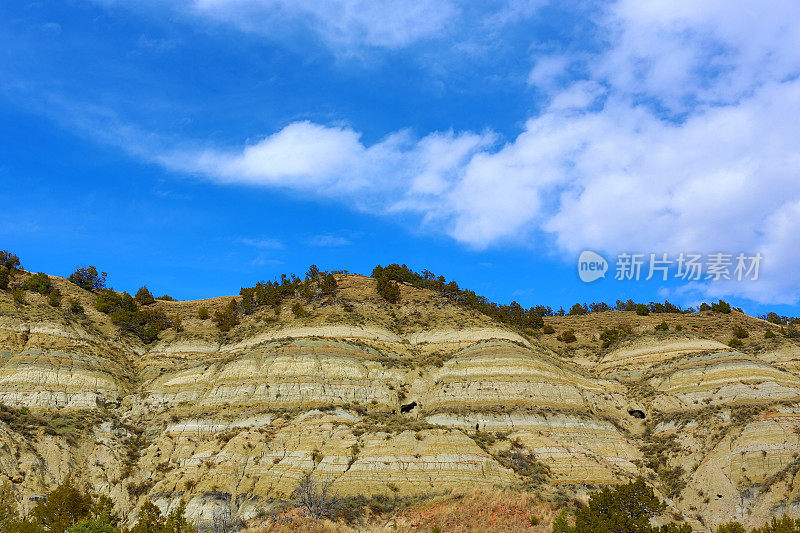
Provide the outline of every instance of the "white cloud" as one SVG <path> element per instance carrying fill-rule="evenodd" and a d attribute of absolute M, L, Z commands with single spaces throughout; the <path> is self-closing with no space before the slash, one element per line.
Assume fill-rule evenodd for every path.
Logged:
<path fill-rule="evenodd" d="M 193 0 L 189 10 L 196 15 L 232 24 L 244 31 L 269 35 L 281 31 L 286 24 L 301 24 L 314 31 L 333 48 L 353 49 L 363 46 L 393 49 L 406 46 L 415 41 L 440 35 L 453 21 L 459 12 L 457 5 L 449 0 L 331 0 L 325 1 L 299 0 Z"/>
<path fill-rule="evenodd" d="M 494 132 L 434 132 L 419 138 L 401 129 L 368 146 L 353 127 L 298 121 L 246 147 L 168 152 L 159 159 L 171 168 L 202 175 L 216 181 L 293 189 L 338 199 L 357 209 L 382 214 L 416 214 L 427 225 L 475 248 L 502 242 L 547 236 L 566 259 L 586 247 L 609 253 L 625 250 L 648 252 L 702 251 L 763 252 L 765 259 L 761 282 L 749 284 L 719 284 L 691 287 L 708 295 L 740 294 L 759 301 L 793 303 L 800 301 L 800 283 L 793 272 L 800 257 L 800 148 L 800 124 L 800 3 L 790 0 L 771 2 L 769 8 L 756 1 L 620 0 L 603 12 L 598 32 L 607 47 L 593 55 L 550 54 L 537 59 L 527 80 L 547 94 L 547 106 L 527 121 L 518 136 L 500 145 Z M 282 21 L 300 19 L 333 47 L 400 47 L 444 32 L 459 10 L 452 4 L 426 1 L 363 3 L 353 0 L 324 3 L 240 0 L 196 0 L 192 5 L 194 14 L 232 23 L 248 31 L 267 32 Z"/>
<path fill-rule="evenodd" d="M 270 238 L 252 238 L 244 237 L 237 239 L 237 242 L 249 246 L 257 248 L 268 249 L 283 249 L 284 247 L 283 243 L 279 240 Z"/>
<path fill-rule="evenodd" d="M 351 241 L 345 237 L 336 235 L 326 234 L 321 234 L 310 237 L 307 242 L 310 246 L 321 247 L 334 247 L 347 246 L 351 244 Z"/>

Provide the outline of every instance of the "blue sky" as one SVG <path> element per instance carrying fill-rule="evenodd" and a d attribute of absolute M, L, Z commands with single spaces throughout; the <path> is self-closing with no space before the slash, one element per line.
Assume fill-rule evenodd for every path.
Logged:
<path fill-rule="evenodd" d="M 798 315 L 800 244 L 800 126 L 800 6 L 795 2 L 609 2 L 489 2 L 332 0 L 326 3 L 276 0 L 12 2 L 0 5 L 0 247 L 16 250 L 28 269 L 64 275 L 83 263 L 106 270 L 114 288 L 132 291 L 142 284 L 182 299 L 236 293 L 240 286 L 288 272 L 302 273 L 309 264 L 367 274 L 376 263 L 403 262 L 443 274 L 498 301 L 557 306 L 592 300 L 669 300 L 686 305 L 723 296 L 755 314 L 769 310 Z M 591 284 L 580 283 L 574 264 L 585 248 L 600 252 L 613 264 L 616 253 L 763 253 L 759 281 L 615 281 L 612 274 Z"/>

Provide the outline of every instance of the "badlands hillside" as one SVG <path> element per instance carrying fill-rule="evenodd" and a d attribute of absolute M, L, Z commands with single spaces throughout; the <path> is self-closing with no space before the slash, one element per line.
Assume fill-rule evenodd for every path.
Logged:
<path fill-rule="evenodd" d="M 530 530 L 546 531 L 559 508 L 585 500 L 594 489 L 643 477 L 670 506 L 662 519 L 687 523 L 700 532 L 734 519 L 751 528 L 782 514 L 800 515 L 800 345 L 786 328 L 738 312 L 650 313 L 619 311 L 544 317 L 544 328 L 515 328 L 439 292 L 400 282 L 395 304 L 378 293 L 374 277 L 335 273 L 335 290 L 321 290 L 321 281 L 304 281 L 274 305 L 248 305 L 238 295 L 195 301 L 156 300 L 140 307 L 167 319 L 146 342 L 97 308 L 98 295 L 57 276 L 48 278 L 62 298 L 58 301 L 23 287 L 32 274 L 20 269 L 12 272 L 8 289 L 0 292 L 0 484 L 10 479 L 23 512 L 69 476 L 79 486 L 112 497 L 117 513 L 131 524 L 147 499 L 165 511 L 184 501 L 189 519 L 206 525 L 225 513 L 253 524 L 288 511 L 297 485 L 307 473 L 338 496 L 369 506 L 370 502 L 423 502 L 431 496 L 443 508 L 474 489 L 529 496 L 538 510 Z M 394 513 L 382 517 L 401 529 L 425 520 Z M 236 318 L 224 324 L 226 311 Z"/>

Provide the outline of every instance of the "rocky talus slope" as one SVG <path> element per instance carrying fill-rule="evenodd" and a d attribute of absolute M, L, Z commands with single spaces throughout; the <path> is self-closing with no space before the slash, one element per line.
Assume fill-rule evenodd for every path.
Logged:
<path fill-rule="evenodd" d="M 151 304 L 182 320 L 182 331 L 166 330 L 149 346 L 122 332 L 92 306 L 94 296 L 57 277 L 52 280 L 64 294 L 82 301 L 85 315 L 51 307 L 43 297 L 29 291 L 22 306 L 0 291 L 0 480 L 11 479 L 25 506 L 70 475 L 96 492 L 111 495 L 119 512 L 132 521 L 145 498 L 166 509 L 184 500 L 192 520 L 208 521 L 225 508 L 243 519 L 279 508 L 307 472 L 328 481 L 339 495 L 426 495 L 492 484 L 581 497 L 594 488 L 643 475 L 669 503 L 671 514 L 703 531 L 732 518 L 756 526 L 775 514 L 800 514 L 800 346 L 781 336 L 766 340 L 763 333 L 774 326 L 740 313 L 638 316 L 627 311 L 545 319 L 557 332 L 574 328 L 578 341 L 564 344 L 552 335 L 526 335 L 452 303 L 438 294 L 402 285 L 400 302 L 393 306 L 376 294 L 374 279 L 339 274 L 337 296 L 301 300 L 310 315 L 298 319 L 290 312 L 295 299 L 285 299 L 278 314 L 271 308 L 258 309 L 230 331 L 222 334 L 211 321 L 198 319 L 198 309 L 220 310 L 231 298 Z M 606 348 L 601 347 L 600 332 L 625 323 L 634 333 Z M 751 333 L 738 350 L 727 346 L 734 324 Z M 653 330 L 662 320 L 673 326 L 670 332 Z"/>

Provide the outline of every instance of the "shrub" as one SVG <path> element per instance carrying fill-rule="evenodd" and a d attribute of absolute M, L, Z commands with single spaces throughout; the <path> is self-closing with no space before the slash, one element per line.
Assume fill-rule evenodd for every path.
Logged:
<path fill-rule="evenodd" d="M 155 298 L 156 300 L 165 301 L 175 301 L 175 299 L 169 295 L 166 294 Z"/>
<path fill-rule="evenodd" d="M 309 268 L 306 274 L 306 278 L 313 281 L 318 279 L 319 278 L 321 273 L 318 267 L 317 266 L 312 264 Z"/>
<path fill-rule="evenodd" d="M 759 528 L 753 529 L 750 533 L 800 533 L 800 519 L 794 519 L 785 515 L 779 519 L 773 517 L 769 523 Z"/>
<path fill-rule="evenodd" d="M 749 337 L 749 333 L 747 329 L 741 326 L 734 326 L 732 330 L 733 334 L 734 337 L 738 339 L 743 339 Z"/>
<path fill-rule="evenodd" d="M 721 525 L 716 529 L 716 533 L 748 533 L 744 527 L 741 523 L 735 522 L 730 522 Z"/>
<path fill-rule="evenodd" d="M 139 516 L 137 522 L 130 531 L 132 533 L 190 533 L 196 530 L 185 518 L 185 503 L 183 500 L 164 518 L 158 508 L 147 498 L 139 512 Z"/>
<path fill-rule="evenodd" d="M 82 493 L 72 485 L 70 478 L 67 478 L 62 484 L 48 494 L 46 499 L 39 501 L 30 513 L 30 519 L 51 533 L 62 533 L 82 519 L 89 517 L 92 510 L 92 498 L 88 495 Z"/>
<path fill-rule="evenodd" d="M 238 311 L 238 307 L 235 299 L 231 298 L 231 299 L 222 311 L 218 310 L 215 312 L 212 320 L 216 323 L 220 331 L 226 332 L 239 324 Z"/>
<path fill-rule="evenodd" d="M 179 333 L 183 331 L 184 329 L 183 330 L 182 320 L 180 316 L 176 315 L 177 316 L 174 316 L 171 322 L 172 322 L 172 326 L 175 330 L 175 331 Z"/>
<path fill-rule="evenodd" d="M 743 347 L 743 343 L 741 339 L 734 337 L 728 341 L 728 346 L 732 348 L 741 348 Z"/>
<path fill-rule="evenodd" d="M 134 297 L 124 292 L 119 294 L 110 289 L 104 289 L 95 296 L 95 308 L 99 311 L 108 315 L 113 323 L 122 329 L 135 335 L 147 344 L 156 340 L 159 333 L 170 325 L 169 321 L 165 314 L 160 309 L 140 309 L 138 304 Z"/>
<path fill-rule="evenodd" d="M 664 511 L 667 506 L 657 498 L 652 488 L 647 486 L 641 477 L 636 480 L 613 488 L 606 487 L 590 496 L 589 505 L 575 511 L 575 526 L 571 527 L 566 524 L 566 519 L 558 520 L 558 532 L 588 533 L 604 532 L 612 533 L 692 533 L 692 528 L 687 524 L 678 525 L 672 524 L 659 528 L 650 525 L 650 519 Z"/>
<path fill-rule="evenodd" d="M 530 482 L 534 484 L 539 485 L 546 483 L 547 479 L 550 474 L 549 468 L 544 464 L 540 462 L 531 454 L 527 454 L 520 450 L 514 449 L 497 454 L 498 461 L 504 466 L 513 470 L 520 475 L 529 478 Z"/>
<path fill-rule="evenodd" d="M 293 493 L 294 499 L 298 507 L 300 507 L 307 516 L 316 519 L 321 519 L 326 518 L 331 519 L 335 518 L 341 502 L 337 496 L 331 492 L 331 481 L 325 482 L 316 482 L 309 473 L 302 478 L 300 483 Z"/>
<path fill-rule="evenodd" d="M 575 333 L 573 329 L 567 329 L 557 336 L 557 340 L 567 343 L 575 342 L 577 339 Z"/>
<path fill-rule="evenodd" d="M 296 302 L 291 309 L 292 312 L 296 318 L 301 318 L 306 317 L 311 315 L 299 302 Z"/>
<path fill-rule="evenodd" d="M 24 292 L 20 287 L 16 287 L 11 290 L 12 297 L 15 304 L 19 306 L 25 305 L 27 303 Z"/>
<path fill-rule="evenodd" d="M 10 272 L 8 268 L 4 266 L 0 266 L 0 290 L 8 290 L 9 280 L 10 282 Z"/>
<path fill-rule="evenodd" d="M 207 320 L 210 316 L 210 314 L 208 308 L 204 307 L 200 307 L 198 310 L 198 318 L 201 320 Z"/>
<path fill-rule="evenodd" d="M 545 324 L 542 329 L 542 333 L 545 334 L 551 334 L 555 333 L 555 329 L 553 326 L 549 324 Z"/>
<path fill-rule="evenodd" d="M 589 311 L 587 306 L 579 303 L 577 303 L 573 305 L 568 314 L 571 315 L 583 315 L 588 313 Z"/>
<path fill-rule="evenodd" d="M 19 268 L 21 264 L 18 256 L 9 251 L 5 250 L 0 250 L 0 264 L 6 268 L 11 269 L 15 269 Z"/>
<path fill-rule="evenodd" d="M 615 328 L 604 329 L 599 335 L 603 348 L 608 348 L 617 341 L 631 334 L 633 330 L 631 326 L 626 324 L 622 324 Z"/>
<path fill-rule="evenodd" d="M 731 314 L 731 307 L 726 301 L 720 300 L 716 303 L 712 303 L 710 307 L 711 311 L 724 314 Z"/>
<path fill-rule="evenodd" d="M 141 305 L 147 305 L 151 304 L 155 302 L 155 298 L 146 286 L 141 286 L 143 287 L 139 288 L 134 298 Z"/>
<path fill-rule="evenodd" d="M 323 294 L 330 295 L 335 294 L 338 286 L 335 276 L 330 273 L 324 275 L 320 284 L 320 288 Z"/>
<path fill-rule="evenodd" d="M 648 306 L 644 304 L 637 304 L 635 308 L 635 311 L 637 315 L 642 316 L 648 316 L 650 313 Z"/>
<path fill-rule="evenodd" d="M 34 291 L 47 296 L 53 289 L 53 284 L 49 277 L 44 272 L 40 272 L 30 276 L 22 285 L 24 289 Z"/>
<path fill-rule="evenodd" d="M 400 298 L 400 289 L 398 283 L 380 277 L 377 282 L 377 293 L 390 303 L 395 304 L 399 302 Z"/>
<path fill-rule="evenodd" d="M 764 334 L 764 338 L 767 339 L 775 338 L 776 336 L 776 334 L 771 330 L 766 330 Z"/>
<path fill-rule="evenodd" d="M 83 314 L 85 310 L 82 305 L 78 300 L 74 298 L 70 298 L 68 302 L 68 309 L 71 313 L 76 314 Z"/>
<path fill-rule="evenodd" d="M 669 324 L 665 321 L 663 321 L 663 322 L 656 326 L 655 327 L 655 331 L 669 331 Z"/>
<path fill-rule="evenodd" d="M 53 307 L 59 307 L 61 303 L 62 299 L 62 294 L 58 288 L 54 288 L 49 294 L 47 298 L 48 304 Z"/>
<path fill-rule="evenodd" d="M 75 272 L 69 276 L 68 280 L 78 286 L 88 291 L 93 292 L 105 288 L 105 284 L 107 275 L 105 272 L 100 273 L 99 274 L 95 266 L 77 268 Z"/>

